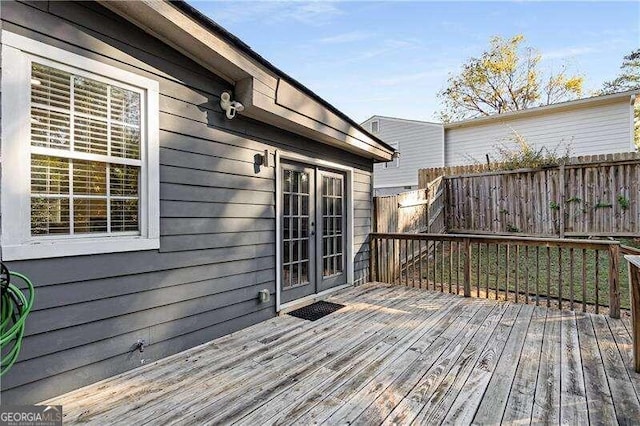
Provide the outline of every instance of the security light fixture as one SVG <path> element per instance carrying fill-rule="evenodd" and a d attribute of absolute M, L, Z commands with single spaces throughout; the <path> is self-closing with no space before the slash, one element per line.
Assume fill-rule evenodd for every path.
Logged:
<path fill-rule="evenodd" d="M 228 92 L 223 92 L 220 96 L 220 105 L 222 109 L 226 112 L 226 117 L 229 119 L 233 119 L 236 115 L 237 112 L 241 112 L 244 110 L 244 106 L 240 102 L 231 100 L 231 94 Z"/>

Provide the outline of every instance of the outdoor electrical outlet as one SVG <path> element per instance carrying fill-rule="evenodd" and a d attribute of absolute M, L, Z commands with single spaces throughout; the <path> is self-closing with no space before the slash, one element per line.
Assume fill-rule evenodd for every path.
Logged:
<path fill-rule="evenodd" d="M 265 303 L 270 301 L 270 293 L 268 289 L 264 289 L 259 291 L 259 299 L 261 303 Z"/>

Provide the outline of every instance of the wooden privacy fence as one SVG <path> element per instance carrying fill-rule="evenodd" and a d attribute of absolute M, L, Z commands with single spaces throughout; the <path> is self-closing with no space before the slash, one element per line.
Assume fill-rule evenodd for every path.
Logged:
<path fill-rule="evenodd" d="M 519 302 L 573 309 L 579 308 L 597 313 L 607 310 L 612 318 L 620 318 L 620 307 L 626 308 L 630 306 L 628 281 L 624 267 L 620 269 L 621 247 L 619 242 L 588 240 L 474 235 L 374 233 L 370 237 L 372 280 L 388 283 L 394 283 L 469 296 L 511 300 Z"/>
<path fill-rule="evenodd" d="M 405 192 L 392 196 L 374 197 L 374 231 L 379 232 L 392 232 L 413 233 L 420 232 L 439 233 L 445 231 L 444 214 L 444 202 L 443 179 L 439 178 L 429 183 L 424 188 L 419 190 Z"/>
<path fill-rule="evenodd" d="M 588 162 L 581 156 L 579 162 L 541 169 L 525 169 L 513 171 L 489 172 L 468 175 L 446 176 L 445 181 L 445 215 L 446 229 L 453 233 L 521 233 L 525 235 L 570 237 L 579 236 L 636 236 L 640 234 L 640 157 L 636 154 L 588 157 L 594 162 Z M 429 169 L 420 171 L 421 181 L 430 173 Z"/>

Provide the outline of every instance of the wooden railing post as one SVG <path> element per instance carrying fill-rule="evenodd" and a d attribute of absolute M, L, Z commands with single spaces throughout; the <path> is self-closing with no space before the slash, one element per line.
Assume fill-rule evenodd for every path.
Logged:
<path fill-rule="evenodd" d="M 640 373 L 640 256 L 633 256 L 629 255 L 624 257 L 628 260 L 630 292 L 630 298 L 632 317 L 632 330 L 631 330 L 633 346 L 633 354 L 634 370 L 638 373 Z"/>
<path fill-rule="evenodd" d="M 374 282 L 378 280 L 378 276 L 379 274 L 376 268 L 378 267 L 377 256 L 376 243 L 375 238 L 369 235 L 369 261 L 370 281 Z"/>
<path fill-rule="evenodd" d="M 609 275 L 608 279 L 609 283 L 609 314 L 611 318 L 620 318 L 620 301 L 619 278 L 619 264 L 620 248 L 618 244 L 611 244 L 609 247 Z"/>
<path fill-rule="evenodd" d="M 469 238 L 464 238 L 464 250 L 465 254 L 464 267 L 464 297 L 471 297 L 471 263 L 471 244 Z"/>

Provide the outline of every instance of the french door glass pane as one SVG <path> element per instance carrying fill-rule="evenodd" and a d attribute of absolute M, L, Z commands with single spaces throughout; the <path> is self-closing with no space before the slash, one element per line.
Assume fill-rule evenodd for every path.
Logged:
<path fill-rule="evenodd" d="M 327 277 L 343 272 L 343 263 L 342 241 L 343 237 L 342 228 L 343 215 L 342 217 L 344 199 L 343 194 L 344 178 L 337 176 L 323 176 L 322 181 L 322 198 L 321 202 L 322 206 L 323 224 L 322 242 L 323 256 L 323 277 Z"/>
<path fill-rule="evenodd" d="M 283 273 L 282 280 L 284 288 L 300 285 L 310 282 L 309 277 L 309 251 L 310 191 L 310 176 L 308 172 L 285 169 L 282 177 L 283 196 L 283 248 Z"/>

